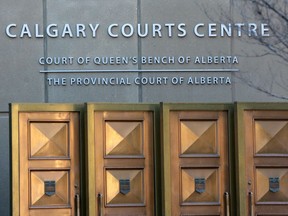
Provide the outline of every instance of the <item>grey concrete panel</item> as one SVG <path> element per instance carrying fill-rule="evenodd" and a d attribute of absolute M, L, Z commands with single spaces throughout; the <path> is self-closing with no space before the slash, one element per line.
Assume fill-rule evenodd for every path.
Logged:
<path fill-rule="evenodd" d="M 173 58 L 175 62 L 168 64 L 162 64 L 154 63 L 141 65 L 143 69 L 165 69 L 175 71 L 167 74 L 170 78 L 183 76 L 186 82 L 191 77 L 197 78 L 204 77 L 215 77 L 228 76 L 231 78 L 231 73 L 226 74 L 217 72 L 205 72 L 206 69 L 223 69 L 238 68 L 238 64 L 232 65 L 227 63 L 223 64 L 208 64 L 207 61 L 203 61 L 199 64 L 195 59 L 204 57 L 206 60 L 208 56 L 231 56 L 231 38 L 211 37 L 209 39 L 206 28 L 209 23 L 221 23 L 221 15 L 223 11 L 230 13 L 229 5 L 230 0 L 213 1 L 209 0 L 199 1 L 175 1 L 141 1 L 141 23 L 156 23 L 162 25 L 162 36 L 153 38 L 152 36 L 141 39 L 141 56 L 160 57 L 164 56 Z M 158 86 L 143 87 L 143 101 L 157 102 L 162 101 L 185 102 L 230 102 L 233 97 L 233 84 L 229 85 L 196 85 L 198 84 L 190 85 L 185 84 L 177 85 L 170 84 Z M 193 32 L 193 27 L 199 23 L 204 23 L 206 27 L 202 29 L 206 36 L 202 38 L 197 37 Z M 180 33 L 176 26 L 181 23 L 185 23 L 186 36 L 180 37 L 177 35 Z M 172 37 L 169 37 L 167 28 L 163 27 L 168 23 L 173 24 Z M 200 70 L 196 72 L 190 72 L 182 73 L 177 71 L 182 69 L 187 70 Z M 191 58 L 183 63 L 183 58 Z M 156 74 L 162 77 L 163 74 Z"/>
<path fill-rule="evenodd" d="M 142 46 L 142 55 L 155 56 L 155 55 L 166 56 L 193 56 L 191 57 L 200 56 L 231 55 L 231 39 L 229 38 L 212 37 L 208 38 L 207 25 L 210 23 L 217 23 L 221 22 L 221 18 L 219 14 L 222 10 L 229 10 L 229 0 L 216 1 L 207 0 L 203 1 L 153 1 L 153 7 L 151 7 L 152 1 L 141 1 L 141 23 L 157 23 L 162 25 L 162 37 L 148 37 L 141 40 Z M 158 67 L 187 68 L 192 68 L 211 67 L 206 65 L 180 64 L 175 63 L 174 65 L 165 66 L 161 65 Z M 203 23 L 206 25 L 200 30 L 206 36 L 202 38 L 197 37 L 193 32 L 194 26 L 199 23 Z M 181 23 L 185 23 L 186 36 L 182 37 L 178 37 L 179 31 L 176 26 Z M 168 28 L 163 26 L 168 23 L 175 24 L 172 31 L 172 37 L 168 37 Z M 212 67 L 222 68 L 228 67 L 231 65 L 216 65 Z M 220 3 L 223 3 L 224 9 L 222 8 Z M 210 6 L 214 10 L 209 10 Z M 219 6 L 219 11 L 216 10 Z"/>
<path fill-rule="evenodd" d="M 285 62 L 280 59 L 276 57 L 266 56 L 268 57 L 242 57 L 243 65 L 240 72 L 236 74 L 235 79 L 235 100 L 239 101 L 243 101 L 260 102 L 287 101 L 288 98 L 287 93 L 288 86 L 287 85 L 288 76 L 287 75 L 287 67 Z"/>
<path fill-rule="evenodd" d="M 82 103 L 90 101 L 101 102 L 138 102 L 139 90 L 139 86 L 135 85 L 134 80 L 139 76 L 135 73 L 124 73 L 120 72 L 118 73 L 101 73 L 91 74 L 87 73 L 77 74 L 52 74 L 47 77 L 51 78 L 51 82 L 58 81 L 59 77 L 66 79 L 66 86 L 60 86 L 52 85 L 48 87 L 49 96 L 49 102 L 65 102 Z"/>
<path fill-rule="evenodd" d="M 120 78 L 122 77 L 132 79 L 137 76 L 137 72 L 131 73 L 124 73 L 124 70 L 137 69 L 139 65 L 131 60 L 138 57 L 138 38 L 134 35 L 128 38 L 121 35 L 121 29 L 123 24 L 130 24 L 135 28 L 137 21 L 137 1 L 128 0 L 120 1 L 115 0 L 103 1 L 96 1 L 86 0 L 81 2 L 74 0 L 60 0 L 55 5 L 55 1 L 47 1 L 47 23 L 56 23 L 60 26 L 68 23 L 75 29 L 75 24 L 82 24 L 86 25 L 86 37 L 75 38 L 48 38 L 47 43 L 47 56 L 68 56 L 73 57 L 73 63 L 69 65 L 50 65 L 45 68 L 48 70 L 58 69 L 71 70 L 80 70 L 79 72 L 71 74 L 54 74 L 47 74 L 48 78 L 54 77 L 71 79 L 72 78 L 96 78 L 115 77 Z M 103 101 L 110 102 L 116 101 L 131 102 L 138 102 L 138 86 L 133 85 L 111 86 L 91 85 L 85 86 L 69 85 L 61 88 L 48 85 L 48 98 L 49 102 L 67 102 Z M 107 30 L 111 24 L 119 24 L 113 28 L 113 34 L 118 34 L 120 37 L 114 38 L 108 35 Z M 92 32 L 89 28 L 89 24 L 95 25 L 99 24 L 96 37 L 93 38 Z M 115 62 L 115 58 L 128 58 L 128 62 L 123 62 L 119 63 Z M 77 61 L 82 58 L 86 59 L 87 56 L 90 60 L 88 64 Z M 108 64 L 106 63 L 107 57 L 112 58 Z M 117 72 L 104 72 L 107 70 L 117 70 Z M 87 74 L 86 70 L 97 70 Z"/>
<path fill-rule="evenodd" d="M 0 171 L 1 169 L 0 180 L 1 184 L 0 185 L 0 191 L 1 197 L 0 208 L 1 216 L 9 216 L 10 214 L 10 200 L 11 196 L 10 191 L 10 166 L 10 162 L 9 145 L 9 118 L 8 113 L 0 113 L 0 123 L 1 127 L 0 132 Z"/>
<path fill-rule="evenodd" d="M 251 45 L 243 44 L 243 43 L 235 41 L 235 44 L 241 44 L 242 49 L 240 48 L 234 49 L 236 54 L 236 52 L 241 54 L 241 70 L 235 74 L 235 100 L 240 101 L 263 102 L 287 100 L 287 78 L 288 80 L 287 71 L 287 64 L 280 59 L 276 57 L 268 56 L 257 57 L 257 55 L 262 55 L 261 53 L 262 47 Z M 251 56 L 245 52 L 249 50 L 253 53 Z M 251 50 L 251 46 L 254 47 L 253 51 Z"/>
<path fill-rule="evenodd" d="M 246 37 L 236 38 L 233 41 L 233 54 L 241 56 L 241 64 L 239 73 L 235 74 L 235 100 L 239 101 L 260 102 L 288 101 L 287 91 L 288 87 L 287 82 L 288 78 L 287 69 L 287 62 L 283 61 L 280 57 L 274 54 L 265 47 L 252 38 Z M 260 20 L 254 10 L 254 8 L 244 2 L 237 2 L 234 6 L 234 17 L 244 22 L 265 23 L 267 21 Z M 275 38 L 270 30 L 271 35 L 267 37 L 273 45 Z M 285 48 L 280 51 L 288 52 Z"/>
<path fill-rule="evenodd" d="M 159 73 L 149 74 L 146 76 L 166 76 L 170 79 L 167 85 L 163 85 L 143 86 L 143 101 L 148 102 L 170 101 L 175 102 L 230 102 L 233 97 L 233 83 L 229 84 L 201 84 L 197 83 L 201 77 L 211 79 L 228 76 L 232 83 L 231 73 L 207 72 L 200 71 L 203 69 L 225 69 L 233 67 L 239 67 L 227 63 L 223 64 L 208 64 L 207 60 L 198 63 L 195 59 L 204 57 L 205 60 L 209 56 L 231 56 L 231 38 L 219 38 L 207 37 L 207 30 L 203 30 L 206 36 L 202 38 L 197 37 L 193 32 L 194 26 L 199 23 L 204 23 L 206 27 L 210 23 L 220 23 L 222 11 L 230 12 L 229 4 L 230 0 L 213 1 L 209 0 L 199 1 L 175 1 L 169 0 L 167 1 L 141 1 L 141 19 L 142 23 L 156 23 L 162 25 L 162 37 L 149 37 L 141 39 L 141 54 L 145 57 L 165 57 L 174 59 L 174 62 L 169 64 L 154 63 L 141 65 L 143 69 L 164 69 L 171 70 L 171 73 Z M 182 33 L 176 28 L 181 23 L 185 23 L 186 36 L 180 37 L 177 35 Z M 185 78 L 182 84 L 171 84 L 172 78 L 178 79 L 181 77 Z M 171 24 L 175 25 L 172 30 L 172 37 L 168 35 L 169 31 L 165 24 Z M 195 84 L 188 84 L 190 76 Z M 184 73 L 178 72 L 182 70 L 188 70 L 188 71 Z M 191 73 L 189 70 L 195 70 Z"/>
<path fill-rule="evenodd" d="M 42 23 L 43 10 L 42 9 L 42 1 L 27 0 L 27 1 L 6 0 L 1 2 L 0 25 L 1 30 L 0 45 L 0 50 L 1 54 L 0 63 L 1 66 L 0 71 L 1 76 L 0 83 L 0 110 L 7 111 L 8 109 L 8 103 L 17 101 L 22 102 L 43 102 L 44 96 L 44 82 L 43 75 L 39 74 L 40 67 L 37 62 L 37 57 L 43 54 L 43 39 L 32 39 L 26 37 L 22 39 L 18 38 L 9 38 L 5 33 L 6 26 L 14 22 L 17 26 L 11 31 L 19 36 L 22 28 L 22 25 L 26 23 L 31 29 L 32 34 L 34 31 L 33 23 Z M 31 13 L 31 8 L 34 11 Z"/>
<path fill-rule="evenodd" d="M 143 74 L 143 78 L 144 77 L 150 78 L 151 82 L 153 81 L 152 77 L 159 77 L 159 84 L 162 79 L 162 84 L 157 86 L 157 82 L 154 84 L 148 84 L 144 85 L 142 90 L 143 94 L 143 102 L 153 102 L 158 103 L 159 101 L 168 102 L 232 102 L 232 90 L 233 86 L 226 82 L 227 77 L 232 80 L 231 73 L 200 73 L 202 74 L 197 73 L 179 73 L 175 74 L 167 73 Z M 166 79 L 168 84 L 164 84 Z"/>
<path fill-rule="evenodd" d="M 48 38 L 47 53 L 48 56 L 71 56 L 75 58 L 75 64 L 71 65 L 70 69 L 115 69 L 116 66 L 118 69 L 137 68 L 137 65 L 127 64 L 129 65 L 113 65 L 109 66 L 104 64 L 98 65 L 93 62 L 93 57 L 110 57 L 137 56 L 137 37 L 133 36 L 129 38 L 122 37 L 120 32 L 122 25 L 128 23 L 134 26 L 137 22 L 137 2 L 129 0 L 122 1 L 120 2 L 116 0 L 102 1 L 77 1 L 66 0 L 62 1 L 58 1 L 56 5 L 53 1 L 47 1 L 47 23 L 55 23 L 59 24 L 59 28 L 62 28 L 64 24 L 69 24 L 75 29 L 75 24 L 84 24 L 86 27 L 86 38 L 82 38 L 82 33 L 79 38 L 75 38 L 75 33 L 73 38 L 52 38 Z M 113 29 L 114 34 L 119 34 L 118 38 L 113 38 L 108 35 L 107 30 L 110 25 L 115 23 L 120 25 Z M 92 61 L 88 64 L 77 64 L 77 57 L 90 57 Z M 88 24 L 94 25 L 99 24 L 95 38 L 92 37 L 92 32 Z M 49 69 L 61 68 L 57 66 L 49 66 Z"/>

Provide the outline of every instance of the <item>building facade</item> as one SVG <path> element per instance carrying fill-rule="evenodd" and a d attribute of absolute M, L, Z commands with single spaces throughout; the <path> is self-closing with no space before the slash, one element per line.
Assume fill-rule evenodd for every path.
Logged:
<path fill-rule="evenodd" d="M 0 206 L 1 215 L 142 215 L 288 215 L 288 163 L 288 146 L 285 140 L 288 133 L 287 76 L 287 28 L 288 18 L 285 1 L 253 0 L 184 0 L 180 1 L 172 0 L 145 1 L 137 0 L 79 1 L 71 0 L 51 1 L 28 0 L 24 2 L 3 0 L 1 10 L 1 28 L 0 131 L 0 191 L 2 195 Z"/>

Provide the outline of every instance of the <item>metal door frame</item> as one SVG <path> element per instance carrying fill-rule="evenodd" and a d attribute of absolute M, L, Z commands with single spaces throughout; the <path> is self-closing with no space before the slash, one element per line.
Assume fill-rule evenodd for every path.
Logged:
<path fill-rule="evenodd" d="M 85 203 L 85 190 L 82 190 L 85 188 L 84 183 L 85 174 L 83 172 L 85 171 L 84 167 L 84 163 L 82 163 L 83 153 L 83 131 L 84 125 L 82 119 L 84 119 L 84 104 L 63 104 L 41 103 L 13 103 L 9 104 L 10 112 L 10 139 L 11 145 L 10 149 L 11 165 L 11 191 L 12 195 L 11 202 L 11 208 L 12 216 L 20 216 L 20 192 L 19 159 L 20 152 L 19 151 L 19 113 L 22 112 L 62 112 L 79 112 L 79 119 L 80 123 L 79 128 L 79 151 L 80 183 L 81 183 L 80 188 L 82 188 L 80 194 L 81 199 L 81 203 Z M 85 216 L 85 208 L 81 208 L 81 213 Z"/>

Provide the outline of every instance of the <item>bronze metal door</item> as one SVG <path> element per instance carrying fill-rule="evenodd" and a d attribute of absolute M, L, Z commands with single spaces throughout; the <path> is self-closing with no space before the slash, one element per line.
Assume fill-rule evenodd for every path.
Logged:
<path fill-rule="evenodd" d="M 148 110 L 139 105 L 116 106 L 111 105 L 107 106 L 90 104 L 88 107 L 88 162 L 89 182 L 88 186 L 89 200 L 89 215 L 94 215 L 98 216 L 107 215 L 113 215 L 117 216 L 126 215 L 154 215 L 154 163 L 153 158 L 154 138 L 154 114 L 152 110 Z"/>
<path fill-rule="evenodd" d="M 14 163 L 13 167 L 14 181 L 13 202 L 19 199 L 19 210 L 16 202 L 13 205 L 13 215 L 32 216 L 59 215 L 57 216 L 70 215 L 80 215 L 80 193 L 79 162 L 79 113 L 70 111 L 32 111 L 34 106 L 16 105 L 13 108 L 15 127 L 18 124 L 19 131 L 18 136 L 19 150 L 16 145 L 12 148 L 19 153 L 19 164 Z M 40 106 L 34 105 L 39 110 L 44 109 L 49 110 L 49 105 Z M 19 166 L 19 182 L 16 173 Z M 18 161 L 13 154 L 13 158 Z M 17 117 L 19 120 L 17 124 Z"/>
<path fill-rule="evenodd" d="M 246 155 L 242 160 L 239 156 L 238 169 L 245 168 L 245 173 L 240 173 L 239 177 L 244 182 L 239 185 L 239 194 L 242 200 L 245 200 L 244 206 L 239 206 L 241 213 L 250 216 L 264 216 L 287 215 L 288 209 L 288 147 L 287 143 L 288 135 L 288 116 L 287 105 L 256 104 L 256 105 L 238 104 L 238 117 L 240 121 L 238 125 L 238 130 L 244 129 L 238 138 L 238 154 Z"/>
<path fill-rule="evenodd" d="M 164 190 L 165 215 L 174 215 L 191 216 L 208 215 L 212 216 L 221 215 L 230 215 L 230 183 L 229 172 L 228 149 L 229 134 L 228 125 L 228 115 L 230 115 L 228 110 L 220 110 L 226 107 L 220 107 L 216 105 L 205 106 L 181 105 L 169 105 L 164 104 L 162 117 L 163 121 L 163 140 Z"/>

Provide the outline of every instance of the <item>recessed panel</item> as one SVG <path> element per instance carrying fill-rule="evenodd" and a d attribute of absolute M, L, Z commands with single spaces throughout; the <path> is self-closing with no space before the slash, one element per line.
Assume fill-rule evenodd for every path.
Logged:
<path fill-rule="evenodd" d="M 143 129 L 142 122 L 133 121 L 129 122 L 125 121 L 126 122 L 114 121 L 107 121 L 105 124 L 105 148 L 107 156 L 139 156 L 143 155 Z"/>
<path fill-rule="evenodd" d="M 257 193 L 256 196 L 256 201 L 259 202 L 288 202 L 288 169 L 286 168 L 256 168 L 256 189 Z"/>
<path fill-rule="evenodd" d="M 282 121 L 278 120 L 270 121 L 260 120 L 256 120 L 255 123 L 255 144 L 256 154 L 288 154 L 288 147 L 287 143 L 288 135 L 288 121 Z"/>
<path fill-rule="evenodd" d="M 144 188 L 143 169 L 117 169 L 113 170 L 108 169 L 106 172 L 106 177 L 107 205 L 129 205 L 133 204 L 144 205 Z"/>
<path fill-rule="evenodd" d="M 64 122 L 36 122 L 30 122 L 30 156 L 36 158 L 43 157 L 47 158 L 48 157 L 68 157 L 69 155 L 68 129 L 68 123 Z"/>
<path fill-rule="evenodd" d="M 30 171 L 30 207 L 53 208 L 56 206 L 70 206 L 69 193 L 70 195 L 69 186 L 69 171 L 59 171 Z"/>
<path fill-rule="evenodd" d="M 182 154 L 216 154 L 217 152 L 217 122 L 215 121 L 196 121 L 192 120 L 194 121 L 181 121 L 180 128 L 181 155 Z"/>
<path fill-rule="evenodd" d="M 190 168 L 181 168 L 181 178 L 182 204 L 195 204 L 204 203 L 211 204 L 211 202 L 219 202 L 219 180 L 218 169 L 198 168 L 200 169 Z"/>

